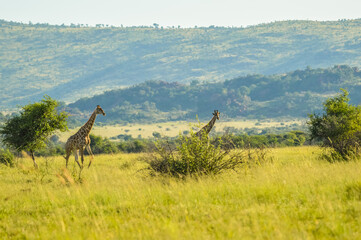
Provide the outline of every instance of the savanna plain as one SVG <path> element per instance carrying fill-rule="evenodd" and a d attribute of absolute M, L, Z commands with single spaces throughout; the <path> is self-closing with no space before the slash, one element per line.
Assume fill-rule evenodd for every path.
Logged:
<path fill-rule="evenodd" d="M 150 174 L 146 162 L 141 161 L 148 156 L 141 154 L 96 155 L 91 167 L 80 171 L 72 157 L 70 167 L 65 170 L 65 160 L 61 157 L 38 158 L 39 169 L 35 171 L 30 158 L 18 158 L 16 166 L 12 169 L 0 163 L 0 239 L 361 239 L 361 190 L 360 161 L 330 163 L 321 159 L 322 150 L 317 147 L 303 147 L 271 148 L 266 150 L 268 160 L 262 163 L 244 166 L 234 171 L 228 171 L 216 176 L 202 176 L 195 178 L 184 179 Z"/>

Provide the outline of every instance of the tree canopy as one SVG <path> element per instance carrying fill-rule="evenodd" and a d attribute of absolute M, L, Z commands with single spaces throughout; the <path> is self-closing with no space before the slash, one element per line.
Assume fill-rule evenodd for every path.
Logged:
<path fill-rule="evenodd" d="M 334 151 L 331 156 L 333 160 L 341 158 L 346 160 L 358 153 L 361 145 L 361 106 L 355 106 L 349 103 L 348 91 L 341 89 L 343 92 L 332 98 L 327 99 L 323 104 L 324 108 L 324 112 L 322 115 L 318 114 L 310 114 L 308 123 L 310 132 L 311 139 L 314 139 L 322 141 L 324 147 L 331 147 Z"/>
<path fill-rule="evenodd" d="M 297 70 L 283 74 L 265 75 L 250 75 L 221 82 L 208 83 L 194 82 L 190 84 L 170 83 L 163 81 L 150 81 L 127 88 L 114 90 L 89 98 L 83 98 L 69 105 L 67 110 L 73 114 L 71 121 L 77 118 L 80 123 L 87 120 L 81 116 L 86 116 L 93 110 L 90 106 L 98 104 L 107 107 L 107 117 L 98 121 L 105 121 L 109 124 L 131 122 L 153 122 L 195 119 L 196 115 L 201 119 L 208 119 L 215 108 L 220 110 L 223 119 L 242 117 L 262 119 L 267 118 L 287 117 L 296 118 L 306 118 L 308 113 L 322 110 L 322 102 L 329 97 L 337 93 L 340 88 L 351 89 L 350 93 L 354 103 L 361 103 L 360 93 L 361 89 L 361 72 L 358 68 L 345 65 L 337 65 L 333 67 L 313 69 L 309 67 L 303 70 Z"/>
<path fill-rule="evenodd" d="M 48 137 L 52 135 L 57 130 L 63 131 L 67 130 L 67 114 L 64 112 L 58 112 L 57 108 L 59 104 L 57 101 L 48 96 L 44 96 L 44 98 L 39 102 L 27 105 L 23 107 L 19 115 L 14 116 L 8 119 L 0 130 L 0 134 L 2 135 L 2 140 L 5 145 L 18 151 L 26 150 L 30 153 L 36 167 L 37 167 L 34 156 L 35 151 L 45 147 L 45 143 Z"/>

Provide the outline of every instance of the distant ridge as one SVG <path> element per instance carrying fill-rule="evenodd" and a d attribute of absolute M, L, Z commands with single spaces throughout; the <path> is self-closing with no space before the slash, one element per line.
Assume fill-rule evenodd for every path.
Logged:
<path fill-rule="evenodd" d="M 242 117 L 259 119 L 276 118 L 306 118 L 308 114 L 322 110 L 322 102 L 327 98 L 339 92 L 341 88 L 349 90 L 352 104 L 361 104 L 361 72 L 358 68 L 345 65 L 337 65 L 331 68 L 323 69 L 319 68 L 315 69 L 309 68 L 294 71 L 283 74 L 265 75 L 249 75 L 222 82 L 181 84 L 176 82 L 170 83 L 163 81 L 150 81 L 127 88 L 109 91 L 90 98 L 84 98 L 68 105 L 67 110 L 73 114 L 72 120 L 83 120 L 82 116 L 88 116 L 96 105 L 100 104 L 107 113 L 107 117 L 98 121 L 108 123 L 147 122 L 154 122 L 178 120 L 195 120 L 196 115 L 203 119 L 209 118 L 214 109 L 220 110 L 223 120 Z"/>
<path fill-rule="evenodd" d="M 12 108 L 19 104 L 23 105 L 31 101 L 38 101 L 45 93 L 61 101 L 73 102 L 82 97 L 89 97 L 104 91 L 152 80 L 171 82 L 189 83 L 193 81 L 216 82 L 250 74 L 276 74 L 304 68 L 308 66 L 315 68 L 346 64 L 352 66 L 361 66 L 361 19 L 322 22 L 318 21 L 284 21 L 241 28 L 230 28 L 220 27 L 175 29 L 143 27 L 107 27 L 55 26 L 44 24 L 24 24 L 0 20 L 0 84 L 5 87 L 0 88 L 0 110 Z"/>

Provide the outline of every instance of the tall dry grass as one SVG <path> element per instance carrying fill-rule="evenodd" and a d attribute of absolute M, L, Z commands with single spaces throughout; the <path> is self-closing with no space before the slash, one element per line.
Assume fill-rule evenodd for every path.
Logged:
<path fill-rule="evenodd" d="M 318 158 L 320 150 L 314 147 L 299 147 L 274 149 L 270 150 L 273 161 L 261 166 L 254 166 L 224 173 L 216 177 L 203 177 L 195 179 L 179 180 L 167 177 L 150 177 L 145 169 L 146 163 L 137 160 L 143 156 L 135 154 L 97 155 L 91 168 L 82 170 L 80 177 L 78 168 L 72 163 L 68 170 L 64 170 L 65 161 L 60 158 L 39 159 L 40 170 L 34 170 L 30 159 L 20 159 L 14 169 L 0 164 L 0 235 L 2 239 L 336 239 L 361 239 L 361 181 L 360 172 L 361 162 L 355 161 L 331 164 Z"/>

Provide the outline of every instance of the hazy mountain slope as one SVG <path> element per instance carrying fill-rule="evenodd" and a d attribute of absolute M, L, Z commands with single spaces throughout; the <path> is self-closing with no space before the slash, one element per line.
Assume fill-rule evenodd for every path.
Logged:
<path fill-rule="evenodd" d="M 289 21 L 266 24 L 245 28 L 207 28 L 185 29 L 127 28 L 90 28 L 41 25 L 31 25 L 0 21 L 0 84 L 5 87 L 0 88 L 0 100 L 2 109 L 40 99 L 42 95 L 47 94 L 62 101 L 74 101 L 81 97 L 90 96 L 103 91 L 150 80 L 189 82 L 193 80 L 215 81 L 229 79 L 251 73 L 270 74 L 284 72 L 304 68 L 308 65 L 312 67 L 326 67 L 338 64 L 361 65 L 361 19 L 355 20 L 331 22 L 299 21 Z"/>
<path fill-rule="evenodd" d="M 222 113 L 222 119 L 241 117 L 255 118 L 259 119 L 280 117 L 305 118 L 308 114 L 322 109 L 322 101 L 340 91 L 340 88 L 349 89 L 352 103 L 361 104 L 361 70 L 344 65 L 339 65 L 326 69 L 313 69 L 297 70 L 285 74 L 265 75 L 251 75 L 217 83 L 191 84 L 168 83 L 163 81 L 150 81 L 124 89 L 109 91 L 90 98 L 83 98 L 68 106 L 68 110 L 72 113 L 74 117 L 82 122 L 86 119 L 99 103 L 107 114 L 106 118 L 99 119 L 100 122 L 114 123 L 135 122 L 151 122 L 175 120 L 195 119 L 196 115 L 203 119 L 208 119 L 216 108 Z"/>

